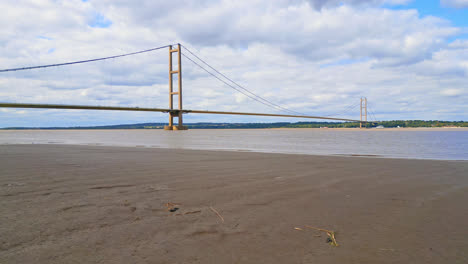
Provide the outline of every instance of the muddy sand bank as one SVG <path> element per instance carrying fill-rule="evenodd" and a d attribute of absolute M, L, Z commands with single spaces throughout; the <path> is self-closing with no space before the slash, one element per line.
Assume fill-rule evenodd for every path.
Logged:
<path fill-rule="evenodd" d="M 2 145 L 0 151 L 0 263 L 468 263 L 468 176 L 468 161 L 449 161 L 367 158 L 185 150 L 84 146 L 45 145 Z M 326 244 L 327 233 L 305 228 L 305 225 L 336 231 L 337 247 Z"/>

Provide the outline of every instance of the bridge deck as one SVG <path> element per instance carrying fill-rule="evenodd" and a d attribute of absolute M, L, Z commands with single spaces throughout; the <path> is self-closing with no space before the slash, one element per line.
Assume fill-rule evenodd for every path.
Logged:
<path fill-rule="evenodd" d="M 335 120 L 339 121 L 362 122 L 366 122 L 364 121 L 343 118 L 327 117 L 318 116 L 298 115 L 273 114 L 263 113 L 234 112 L 217 111 L 199 110 L 180 110 L 156 108 L 125 107 L 111 106 L 97 106 L 75 105 L 49 104 L 36 104 L 14 103 L 0 103 L 0 108 L 31 108 L 54 109 L 63 109 L 86 110 L 101 110 L 124 111 L 141 111 L 152 112 L 177 113 L 181 112 L 185 113 L 208 114 L 240 115 L 260 116 L 283 117 L 301 118 L 316 119 Z"/>

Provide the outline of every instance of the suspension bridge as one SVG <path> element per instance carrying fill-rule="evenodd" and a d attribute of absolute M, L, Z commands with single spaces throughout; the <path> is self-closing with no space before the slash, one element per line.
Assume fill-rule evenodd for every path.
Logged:
<path fill-rule="evenodd" d="M 332 120 L 337 121 L 358 122 L 361 127 L 367 123 L 368 111 L 367 98 L 361 96 L 360 103 L 360 119 L 352 119 L 328 116 L 318 116 L 310 115 L 294 111 L 273 102 L 247 89 L 213 67 L 185 46 L 179 43 L 140 51 L 107 57 L 53 64 L 5 69 L 0 70 L 0 74 L 6 72 L 23 71 L 53 67 L 58 67 L 76 64 L 81 64 L 118 58 L 131 56 L 167 48 L 169 57 L 168 70 L 169 81 L 168 86 L 168 90 L 169 104 L 168 108 L 157 108 L 110 106 L 77 105 L 59 104 L 41 104 L 9 102 L 0 102 L 0 108 L 29 108 L 52 109 L 98 110 L 117 111 L 130 111 L 159 112 L 168 113 L 169 117 L 168 125 L 163 128 L 166 130 L 185 130 L 188 128 L 183 125 L 183 114 L 201 114 L 234 115 L 262 116 Z M 205 110 L 192 110 L 183 108 L 182 71 L 182 57 L 187 59 L 210 75 L 231 88 L 253 100 L 276 110 L 284 112 L 284 114 L 266 113 L 236 112 Z M 184 49 L 188 54 L 181 51 Z M 178 82 L 173 82 L 175 78 Z M 178 97 L 176 101 L 174 97 Z M 176 118 L 178 122 L 174 122 Z"/>

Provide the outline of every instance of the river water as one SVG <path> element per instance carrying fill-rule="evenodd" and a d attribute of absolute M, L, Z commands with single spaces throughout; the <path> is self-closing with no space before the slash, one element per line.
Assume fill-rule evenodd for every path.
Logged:
<path fill-rule="evenodd" d="M 270 129 L 210 130 L 193 130 L 184 131 L 139 130 L 0 130 L 0 144 L 64 144 L 87 145 L 122 146 L 162 148 L 244 151 L 322 155 L 338 155 L 377 156 L 399 158 L 458 160 L 468 160 L 468 129 L 445 129 L 436 130 L 432 129 L 408 130 L 378 130 L 374 129 L 366 130 L 310 129 Z"/>

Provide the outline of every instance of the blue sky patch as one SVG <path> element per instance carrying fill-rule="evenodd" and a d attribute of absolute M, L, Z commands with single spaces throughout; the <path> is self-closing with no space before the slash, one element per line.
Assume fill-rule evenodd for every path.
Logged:
<path fill-rule="evenodd" d="M 91 27 L 96 28 L 107 28 L 111 26 L 112 25 L 112 21 L 107 18 L 102 14 L 100 13 L 96 13 L 93 17 L 91 21 L 88 25 Z"/>
<path fill-rule="evenodd" d="M 40 35 L 38 36 L 36 36 L 36 38 L 41 39 L 48 40 L 52 40 L 52 38 L 46 36 Z"/>
<path fill-rule="evenodd" d="M 433 16 L 445 19 L 451 22 L 454 26 L 461 27 L 468 27 L 468 8 L 461 8 L 459 9 L 455 8 L 443 7 L 440 2 L 440 0 L 412 0 L 409 4 L 406 5 L 392 6 L 387 5 L 384 7 L 395 10 L 400 10 L 415 9 L 419 11 L 420 17 Z"/>
<path fill-rule="evenodd" d="M 320 65 L 319 67 L 321 68 L 325 68 L 337 66 L 348 65 L 353 64 L 360 63 L 364 62 L 369 61 L 369 58 L 362 58 L 360 59 L 344 59 L 340 60 L 325 64 Z"/>

